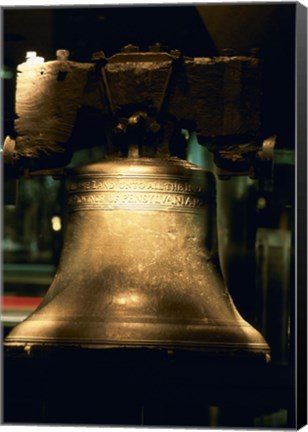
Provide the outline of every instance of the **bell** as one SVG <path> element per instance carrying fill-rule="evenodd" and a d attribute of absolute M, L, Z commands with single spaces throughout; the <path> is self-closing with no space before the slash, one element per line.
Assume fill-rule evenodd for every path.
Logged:
<path fill-rule="evenodd" d="M 133 347 L 179 349 L 190 349 L 220 353 L 228 353 L 268 355 L 269 348 L 262 335 L 241 317 L 234 305 L 220 273 L 212 261 L 211 243 L 215 235 L 216 211 L 215 178 L 212 173 L 178 158 L 129 158 L 113 159 L 73 169 L 68 176 L 67 187 L 68 220 L 60 263 L 52 284 L 39 307 L 23 322 L 16 326 L 6 339 L 6 346 L 77 346 L 87 348 Z"/>

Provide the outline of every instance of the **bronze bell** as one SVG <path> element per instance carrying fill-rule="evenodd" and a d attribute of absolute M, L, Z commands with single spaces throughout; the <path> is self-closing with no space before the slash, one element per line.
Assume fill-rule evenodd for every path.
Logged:
<path fill-rule="evenodd" d="M 216 210 L 215 178 L 212 173 L 178 158 L 138 158 L 128 157 L 104 161 L 72 170 L 67 183 L 68 218 L 65 239 L 59 266 L 53 282 L 41 304 L 26 320 L 14 328 L 5 341 L 7 346 L 72 346 L 105 348 L 112 347 L 155 347 L 173 349 L 193 349 L 223 353 L 229 352 L 267 355 L 269 348 L 261 334 L 242 318 L 236 309 L 220 273 L 212 262 L 211 243 L 216 234 L 215 230 Z"/>

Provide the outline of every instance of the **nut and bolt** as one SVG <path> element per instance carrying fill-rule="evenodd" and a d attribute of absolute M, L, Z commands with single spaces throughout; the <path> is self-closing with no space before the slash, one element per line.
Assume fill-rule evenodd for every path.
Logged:
<path fill-rule="evenodd" d="M 56 52 L 57 61 L 58 60 L 63 61 L 67 61 L 69 58 L 70 52 L 68 50 L 64 49 L 58 49 Z"/>
<path fill-rule="evenodd" d="M 37 52 L 33 51 L 30 51 L 26 52 L 26 60 L 32 59 L 36 58 L 37 54 Z"/>
<path fill-rule="evenodd" d="M 159 123 L 155 120 L 154 119 L 150 119 L 147 125 L 147 127 L 148 131 L 152 133 L 152 134 L 156 134 L 160 131 L 161 127 Z"/>
<path fill-rule="evenodd" d="M 35 64 L 40 64 L 44 63 L 44 58 L 42 57 L 37 56 L 37 53 L 34 51 L 29 51 L 27 52 L 26 53 L 26 63 Z"/>
<path fill-rule="evenodd" d="M 230 48 L 224 48 L 222 51 L 222 55 L 227 57 L 231 57 L 234 56 L 234 50 Z"/>
<path fill-rule="evenodd" d="M 250 56 L 255 58 L 259 57 L 260 52 L 260 48 L 254 47 L 256 48 L 251 48 L 250 51 Z"/>
<path fill-rule="evenodd" d="M 132 53 L 139 52 L 139 46 L 138 46 L 131 44 L 127 44 L 129 45 L 125 45 L 121 50 L 122 53 Z"/>
<path fill-rule="evenodd" d="M 117 135 L 121 135 L 126 133 L 127 131 L 127 120 L 125 119 L 120 119 L 118 123 L 113 129 L 113 133 L 115 133 Z"/>
<path fill-rule="evenodd" d="M 137 111 L 139 112 L 136 112 L 128 118 L 128 124 L 131 126 L 135 126 L 139 123 L 145 120 L 148 116 L 146 112 L 142 111 Z"/>
<path fill-rule="evenodd" d="M 96 61 L 105 60 L 106 58 L 105 53 L 102 51 L 98 51 L 93 53 L 92 54 L 91 59 L 92 61 Z"/>
<path fill-rule="evenodd" d="M 103 51 L 100 51 L 92 53 L 91 60 L 92 61 L 96 63 L 98 67 L 102 67 L 106 65 L 108 63 L 108 59 L 106 57 L 104 52 Z"/>
<path fill-rule="evenodd" d="M 158 52 L 162 51 L 162 44 L 157 42 L 157 43 L 148 46 L 148 50 L 151 52 Z"/>
<path fill-rule="evenodd" d="M 177 49 L 172 50 L 170 51 L 170 55 L 174 57 L 179 58 L 181 57 L 181 51 Z"/>

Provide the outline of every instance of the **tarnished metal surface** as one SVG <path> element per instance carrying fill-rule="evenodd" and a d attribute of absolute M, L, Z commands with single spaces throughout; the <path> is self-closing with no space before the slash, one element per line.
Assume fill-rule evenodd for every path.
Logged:
<path fill-rule="evenodd" d="M 7 346 L 56 345 L 95 347 L 152 347 L 185 348 L 224 352 L 238 352 L 267 353 L 269 349 L 262 336 L 241 317 L 234 306 L 220 274 L 211 261 L 211 243 L 209 239 L 213 236 L 216 204 L 214 176 L 209 172 L 176 158 L 162 160 L 137 158 L 113 160 L 86 166 L 71 173 L 67 186 L 69 215 L 64 246 L 59 267 L 53 282 L 41 305 L 29 318 L 14 329 L 5 341 Z"/>

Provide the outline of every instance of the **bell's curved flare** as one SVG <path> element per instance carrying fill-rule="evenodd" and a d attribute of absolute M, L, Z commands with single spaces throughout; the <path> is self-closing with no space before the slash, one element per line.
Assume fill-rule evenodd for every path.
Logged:
<path fill-rule="evenodd" d="M 222 276 L 211 261 L 211 242 L 215 235 L 215 179 L 213 174 L 178 158 L 160 159 L 135 158 L 106 161 L 76 169 L 70 175 L 67 188 L 68 220 L 60 263 L 52 284 L 39 307 L 23 322 L 15 327 L 6 339 L 6 345 L 57 345 L 105 348 L 110 347 L 149 347 L 193 349 L 207 351 L 267 354 L 270 349 L 262 336 L 239 315 L 224 284 Z"/>

